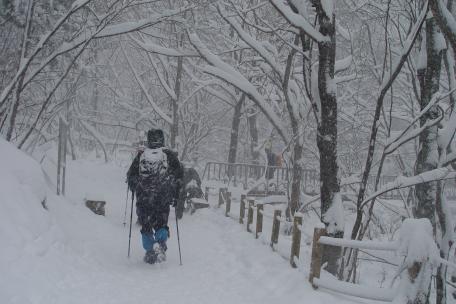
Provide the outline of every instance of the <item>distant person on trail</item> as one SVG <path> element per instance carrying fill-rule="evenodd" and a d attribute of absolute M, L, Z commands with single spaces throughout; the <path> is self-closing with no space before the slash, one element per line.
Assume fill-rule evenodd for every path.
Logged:
<path fill-rule="evenodd" d="M 130 190 L 136 194 L 136 212 L 138 217 L 138 221 L 141 226 L 142 243 L 143 247 L 146 251 L 144 261 L 151 264 L 163 262 L 166 258 L 165 253 L 167 249 L 166 242 L 169 236 L 168 218 L 170 211 L 170 205 L 176 207 L 180 191 L 183 175 L 183 169 L 176 152 L 164 147 L 164 135 L 162 130 L 158 129 L 150 129 L 147 134 L 147 145 L 143 151 L 139 150 L 127 173 L 127 180 Z"/>
<path fill-rule="evenodd" d="M 266 173 L 266 179 L 269 180 L 273 178 L 275 169 L 271 167 L 281 167 L 282 165 L 282 159 L 281 155 L 276 154 L 272 152 L 272 144 L 270 140 L 267 140 L 265 144 L 265 152 L 267 160 L 267 165 L 268 167 Z"/>

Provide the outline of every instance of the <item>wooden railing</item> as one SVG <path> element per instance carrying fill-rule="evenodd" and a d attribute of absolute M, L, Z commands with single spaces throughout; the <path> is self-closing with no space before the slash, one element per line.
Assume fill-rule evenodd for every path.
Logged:
<path fill-rule="evenodd" d="M 203 175 L 203 180 L 210 181 L 219 181 L 228 186 L 242 186 L 245 190 L 250 189 L 255 185 L 263 187 L 263 195 L 274 193 L 286 192 L 289 181 L 291 181 L 291 169 L 284 167 L 237 163 L 233 164 L 220 162 L 208 162 L 205 167 Z M 301 190 L 310 195 L 315 195 L 319 193 L 319 186 L 320 184 L 318 171 L 313 169 L 304 169 L 302 173 Z M 454 180 L 448 180 L 445 186 L 445 193 L 448 200 L 456 200 L 456 189 Z M 400 189 L 396 189 L 385 193 L 380 196 L 381 199 L 388 199 L 399 200 L 406 199 Z M 382 188 L 386 184 L 394 181 L 398 176 L 384 175 L 380 177 L 378 189 Z M 367 187 L 369 192 L 374 192 L 375 176 L 370 176 Z M 352 188 L 349 186 L 342 186 L 342 192 L 356 194 L 356 187 Z M 266 175 L 270 176 L 267 183 L 265 177 Z M 260 184 L 257 183 L 262 180 Z"/>
<path fill-rule="evenodd" d="M 265 218 L 272 220 L 272 227 L 271 236 L 269 244 L 272 250 L 277 250 L 277 246 L 279 239 L 281 223 L 285 223 L 292 226 L 291 235 L 292 233 L 292 242 L 290 250 L 290 264 L 293 268 L 297 267 L 300 251 L 302 224 L 302 217 L 297 213 L 290 222 L 282 215 L 282 211 L 279 209 L 274 209 L 273 213 L 269 213 L 264 210 L 265 205 L 271 205 L 284 204 L 284 202 L 274 202 L 264 203 L 260 200 L 249 198 L 243 193 L 240 198 L 238 215 L 239 213 L 238 223 L 244 225 L 247 232 L 253 233 L 257 240 L 263 232 L 263 224 Z M 224 213 L 226 217 L 235 217 L 232 211 L 232 201 L 231 192 L 228 191 L 228 188 L 219 188 L 218 193 L 218 208 L 225 207 Z M 209 197 L 209 189 L 207 186 L 205 198 Z"/>
<path fill-rule="evenodd" d="M 433 238 L 433 230 L 430 222 L 426 219 L 406 219 L 402 224 L 399 234 L 399 239 L 395 241 L 386 241 L 353 240 L 328 237 L 325 228 L 315 228 L 312 247 L 311 267 L 309 276 L 309 280 L 314 288 L 321 288 L 342 294 L 372 300 L 399 303 L 425 303 L 432 276 L 432 268 L 441 263 L 452 267 L 456 266 L 441 258 L 438 254 L 438 250 Z M 338 280 L 334 277 L 328 276 L 320 279 L 323 251 L 330 250 L 335 246 L 354 250 L 387 251 L 395 252 L 395 256 L 402 256 L 402 263 L 396 273 L 400 273 L 405 270 L 397 287 L 381 288 L 361 285 Z"/>
<path fill-rule="evenodd" d="M 219 162 L 208 162 L 205 167 L 203 175 L 203 180 L 209 180 L 220 181 L 227 185 L 239 186 L 240 184 L 245 190 L 255 186 L 257 181 L 264 179 L 263 186 L 267 194 L 269 191 L 278 192 L 284 190 L 288 187 L 288 183 L 291 178 L 291 169 L 284 167 L 272 166 L 268 166 L 253 164 L 234 163 L 234 164 Z M 302 183 L 302 188 L 305 193 L 316 194 L 319 189 L 319 176 L 317 171 L 312 169 L 304 169 L 302 173 L 303 178 Z"/>
<path fill-rule="evenodd" d="M 428 271 L 432 261 L 441 263 L 450 264 L 437 256 L 426 256 L 425 252 L 416 255 L 415 249 L 423 247 L 421 243 L 425 242 L 429 246 L 435 246 L 434 250 L 427 250 L 428 253 L 438 252 L 437 247 L 433 241 L 432 230 L 430 223 L 424 223 L 422 219 L 408 219 L 402 224 L 399 240 L 386 242 L 352 240 L 328 237 L 326 228 L 315 228 L 313 237 L 309 281 L 315 289 L 320 288 L 347 295 L 376 301 L 417 303 L 422 295 L 422 290 L 426 290 L 429 286 L 432 272 Z M 399 256 L 404 256 L 404 262 L 400 269 L 407 269 L 398 288 L 380 288 L 360 285 L 338 280 L 334 277 L 320 278 L 322 259 L 325 250 L 329 250 L 335 246 L 346 248 L 351 248 L 355 250 L 375 250 L 395 252 Z M 264 207 L 269 204 L 263 203 L 259 200 L 252 199 L 243 194 L 240 199 L 238 223 L 245 226 L 246 231 L 253 234 L 257 240 L 263 232 L 265 218 L 272 221 L 272 230 L 269 245 L 272 250 L 276 252 L 279 240 L 281 224 L 291 225 L 291 245 L 289 253 L 289 260 L 291 267 L 296 268 L 304 266 L 299 258 L 300 254 L 302 234 L 306 234 L 303 228 L 302 215 L 297 213 L 293 217 L 286 219 L 282 214 L 282 209 L 274 209 L 272 213 L 266 212 Z M 225 207 L 224 213 L 226 217 L 235 218 L 235 214 L 232 213 L 232 197 L 227 188 L 218 188 L 218 208 Z M 209 197 L 208 186 L 205 197 Z"/>

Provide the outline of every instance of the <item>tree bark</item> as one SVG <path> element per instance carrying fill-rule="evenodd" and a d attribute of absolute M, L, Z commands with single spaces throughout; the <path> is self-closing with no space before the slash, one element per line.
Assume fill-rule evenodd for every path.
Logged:
<path fill-rule="evenodd" d="M 177 140 L 179 125 L 179 102 L 180 98 L 182 70 L 183 59 L 182 57 L 178 57 L 177 74 L 176 73 L 175 91 L 176 99 L 173 99 L 172 104 L 173 115 L 173 119 L 171 129 L 171 148 L 175 149 L 177 144 L 176 140 Z"/>
<path fill-rule="evenodd" d="M 255 108 L 251 107 L 247 110 L 247 117 L 249 126 L 249 130 L 251 142 L 250 146 L 252 161 L 254 164 L 258 164 L 260 154 L 258 150 L 258 132 L 256 115 L 257 115 Z"/>
<path fill-rule="evenodd" d="M 288 114 L 289 114 L 293 137 L 292 173 L 292 180 L 289 207 L 287 211 L 287 217 L 291 217 L 298 210 L 301 192 L 302 170 L 303 170 L 301 162 L 302 159 L 303 149 L 299 125 L 299 119 L 300 115 L 295 110 L 290 99 L 289 92 L 289 83 L 292 69 L 294 54 L 297 52 L 293 49 L 288 56 L 284 77 L 283 85 L 285 98 Z M 299 40 L 299 35 L 296 34 L 294 44 L 298 46 Z"/>
<path fill-rule="evenodd" d="M 452 17 L 451 12 L 451 6 L 449 11 L 451 16 L 445 15 L 443 11 L 449 9 L 444 7 L 443 1 L 439 0 L 429 0 L 429 5 L 435 19 L 443 33 L 446 39 L 450 44 L 452 48 L 456 51 L 456 32 L 454 32 L 451 23 L 455 21 L 454 17 Z M 447 2 L 451 5 L 452 0 Z M 446 18 L 450 16 L 450 19 Z"/>
<path fill-rule="evenodd" d="M 334 80 L 336 44 L 335 33 L 335 15 L 327 16 L 325 10 L 323 9 L 321 1 L 313 1 L 314 5 L 316 9 L 320 27 L 320 33 L 330 38 L 330 42 L 318 42 L 319 57 L 318 86 L 321 104 L 321 120 L 318 127 L 317 140 L 317 144 L 320 155 L 320 177 L 321 209 L 321 220 L 328 229 L 328 235 L 332 237 L 342 238 L 344 233 L 342 223 L 338 223 L 333 217 L 327 216 L 330 209 L 337 201 L 336 195 L 340 192 L 340 182 L 338 176 L 337 147 L 337 110 L 336 85 Z M 326 270 L 335 275 L 338 273 L 338 260 L 341 254 L 341 247 L 334 247 L 325 251 L 323 258 L 323 263 L 328 262 Z"/>
<path fill-rule="evenodd" d="M 242 94 L 241 98 L 239 100 L 236 104 L 234 108 L 232 123 L 230 142 L 229 146 L 228 163 L 232 164 L 236 162 L 238 146 L 239 129 L 241 117 L 241 114 L 242 106 L 245 100 L 246 95 Z M 230 169 L 229 176 L 231 177 L 232 173 Z"/>
<path fill-rule="evenodd" d="M 435 17 L 433 17 L 426 20 L 425 39 L 426 55 L 427 63 L 425 69 L 418 71 L 418 77 L 420 82 L 421 92 L 420 108 L 423 109 L 428 105 L 432 97 L 439 89 L 440 75 L 444 50 L 438 44 L 439 39 L 438 35 L 440 35 Z M 433 181 L 435 182 L 423 183 L 415 186 L 416 204 L 413 209 L 414 216 L 418 218 L 429 218 L 435 232 L 436 228 L 436 220 L 435 215 L 437 200 L 441 203 L 441 182 Z M 420 149 L 417 156 L 416 175 L 437 168 L 439 163 L 438 132 L 438 126 L 432 126 L 424 130 L 419 137 L 419 145 Z M 436 278 L 436 304 L 446 304 L 446 292 L 444 275 L 445 271 L 443 266 L 439 266 Z M 433 106 L 420 120 L 420 126 L 424 125 L 426 121 L 438 118 L 440 114 L 437 106 Z M 443 228 L 442 233 L 445 233 Z M 442 249 L 441 254 L 443 255 Z"/>
<path fill-rule="evenodd" d="M 435 93 L 439 90 L 439 84 L 443 50 L 437 49 L 436 41 L 438 33 L 435 18 L 430 18 L 426 20 L 426 54 L 427 62 L 426 69 L 419 74 L 419 78 L 422 90 L 421 95 L 420 108 L 422 109 L 426 107 Z M 418 174 L 437 168 L 438 164 L 437 125 L 424 130 L 420 135 L 419 140 L 420 149 L 418 153 L 416 169 L 416 174 Z M 413 210 L 416 218 L 429 218 L 435 230 L 435 203 L 437 191 L 437 182 L 431 182 L 418 185 L 414 188 L 417 200 L 417 204 Z M 427 120 L 432 120 L 438 118 L 440 114 L 437 106 L 435 106 L 428 111 L 420 120 L 421 126 L 425 124 Z"/>

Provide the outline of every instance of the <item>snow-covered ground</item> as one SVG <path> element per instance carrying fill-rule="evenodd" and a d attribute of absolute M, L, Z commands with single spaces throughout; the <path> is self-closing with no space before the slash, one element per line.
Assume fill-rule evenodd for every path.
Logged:
<path fill-rule="evenodd" d="M 43 174 L 37 163 L 0 139 L 1 168 L 0 175 L 0 196 L 1 200 L 0 225 L 0 303 L 133 303 L 137 304 L 182 303 L 275 303 L 293 302 L 314 303 L 361 303 L 357 299 L 314 290 L 307 281 L 306 270 L 293 270 L 284 258 L 272 251 L 260 240 L 256 240 L 232 219 L 225 218 L 221 210 L 211 209 L 200 210 L 192 216 L 186 216 L 179 222 L 181 235 L 183 266 L 179 265 L 174 215 L 170 219 L 171 236 L 167 262 L 159 265 L 149 265 L 142 262 L 143 252 L 139 239 L 139 227 L 134 226 L 132 237 L 132 256 L 127 260 L 128 228 L 123 226 L 126 190 L 124 180 L 125 169 L 112 164 L 105 164 L 95 161 L 76 161 L 69 164 L 68 189 L 66 198 L 55 196 L 48 177 L 47 186 Z M 83 205 L 83 197 L 102 196 L 107 202 L 107 217 L 96 216 Z M 48 212 L 41 207 L 45 189 Z M 49 176 L 53 168 L 42 162 Z"/>

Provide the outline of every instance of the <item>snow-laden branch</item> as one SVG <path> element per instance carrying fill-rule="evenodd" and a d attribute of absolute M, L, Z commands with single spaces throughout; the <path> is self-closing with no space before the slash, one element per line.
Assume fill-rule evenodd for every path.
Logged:
<path fill-rule="evenodd" d="M 394 181 L 386 184 L 380 189 L 369 196 L 362 202 L 362 206 L 363 206 L 373 199 L 387 192 L 404 188 L 406 188 L 420 184 L 434 181 L 450 179 L 456 178 L 456 172 L 447 167 L 443 167 L 424 172 L 420 174 L 414 176 L 408 177 L 401 176 L 397 177 Z"/>
<path fill-rule="evenodd" d="M 160 108 L 149 94 L 148 91 L 145 86 L 136 70 L 132 64 L 129 57 L 125 52 L 123 45 L 121 43 L 121 48 L 128 65 L 131 70 L 133 74 L 135 79 L 146 97 L 147 100 L 157 114 L 168 123 L 172 125 L 173 121 L 172 118 L 162 111 Z"/>
<path fill-rule="evenodd" d="M 165 79 L 162 73 L 160 73 L 158 66 L 155 61 L 152 57 L 150 52 L 147 52 L 147 54 L 149 61 L 152 65 L 157 75 L 160 82 L 160 83 L 170 98 L 175 101 L 177 100 L 177 97 L 173 89 L 172 90 L 168 83 Z M 139 39 L 134 38 L 132 34 L 129 34 L 129 38 L 136 42 L 137 43 L 144 43 L 138 40 Z"/>
<path fill-rule="evenodd" d="M 8 97 L 15 85 L 19 79 L 26 71 L 29 67 L 34 58 L 38 55 L 45 45 L 49 40 L 73 14 L 93 0 L 86 0 L 82 1 L 80 0 L 75 2 L 70 10 L 63 16 L 58 20 L 54 26 L 51 31 L 41 37 L 38 43 L 33 50 L 29 52 L 29 58 L 22 58 L 21 63 L 18 70 L 13 78 L 10 83 L 6 85 L 6 86 L 0 95 L 0 111 L 1 111 L 5 103 L 6 98 Z"/>
<path fill-rule="evenodd" d="M 371 169 L 373 161 L 379 127 L 379 120 L 385 97 L 392 84 L 399 74 L 409 55 L 419 32 L 423 25 L 428 11 L 428 4 L 427 0 L 416 22 L 413 26 L 404 44 L 399 61 L 392 68 L 392 73 L 386 73 L 388 74 L 384 79 L 379 90 L 374 117 L 371 128 L 371 132 L 369 141 L 369 145 L 366 162 L 363 173 L 361 186 L 358 194 L 357 203 L 358 208 L 363 204 L 367 182 Z"/>
<path fill-rule="evenodd" d="M 419 128 L 415 129 L 407 134 L 407 133 L 413 125 L 435 105 L 440 101 L 451 94 L 452 92 L 443 95 L 438 92 L 434 94 L 431 100 L 427 105 L 413 120 L 401 133 L 393 137 L 388 139 L 385 148 L 385 154 L 390 154 L 396 150 L 400 146 L 422 133 L 425 129 L 435 125 L 440 122 L 443 118 L 443 113 L 437 118 L 433 120 L 427 120 L 425 124 Z"/>
<path fill-rule="evenodd" d="M 272 67 L 275 72 L 279 74 L 279 75 L 282 80 L 284 76 L 284 70 L 267 49 L 258 41 L 245 31 L 243 29 L 241 25 L 232 17 L 228 17 L 221 4 L 217 4 L 217 9 L 219 13 L 226 22 L 230 24 L 232 28 L 233 28 L 243 41 L 247 43 L 251 48 L 258 52 L 265 61 Z"/>
<path fill-rule="evenodd" d="M 162 55 L 170 57 L 199 57 L 199 54 L 191 50 L 183 49 L 176 49 L 163 47 L 151 41 L 143 42 L 133 37 L 130 37 L 137 45 L 143 49 L 148 52 Z"/>
<path fill-rule="evenodd" d="M 164 76 L 160 71 L 155 61 L 150 54 L 148 54 L 149 60 L 151 63 L 157 75 L 160 82 L 160 83 L 172 100 L 177 101 L 177 96 L 175 92 L 169 85 L 169 84 L 164 77 Z"/>
<path fill-rule="evenodd" d="M 385 150 L 385 154 L 390 154 L 392 153 L 398 148 L 402 145 L 415 138 L 419 136 L 422 132 L 431 127 L 436 125 L 443 120 L 443 112 L 439 117 L 433 120 L 426 120 L 425 124 L 424 124 L 418 128 L 414 129 L 403 137 L 401 135 L 394 141 L 387 145 L 386 149 Z"/>
<path fill-rule="evenodd" d="M 107 26 L 103 29 L 94 35 L 88 33 L 84 33 L 80 35 L 72 41 L 61 44 L 61 46 L 45 59 L 41 63 L 38 67 L 31 71 L 24 81 L 23 87 L 27 86 L 49 63 L 61 55 L 71 51 L 83 44 L 88 40 L 107 38 L 111 36 L 120 35 L 143 29 L 163 21 L 170 17 L 177 15 L 191 8 L 190 6 L 182 9 L 172 10 L 168 10 L 162 13 L 153 15 L 147 18 L 139 20 L 135 22 L 128 22 L 117 24 L 118 25 Z M 2 101 L 0 97 L 0 106 Z"/>
<path fill-rule="evenodd" d="M 336 74 L 349 68 L 353 60 L 353 59 L 352 55 L 348 55 L 348 56 L 342 59 L 338 60 L 335 61 L 335 66 L 334 66 Z"/>
<path fill-rule="evenodd" d="M 381 92 L 388 90 L 394 80 L 395 80 L 407 58 L 417 37 L 419 32 L 426 17 L 428 9 L 428 2 L 426 1 L 418 18 L 417 17 L 417 21 L 412 28 L 403 46 L 400 60 L 395 64 L 392 69 L 393 73 L 386 73 L 385 77 L 382 82 L 381 88 Z"/>
<path fill-rule="evenodd" d="M 206 61 L 213 66 L 204 66 L 199 68 L 205 73 L 210 74 L 227 82 L 236 87 L 250 97 L 251 100 L 254 101 L 278 132 L 284 142 L 288 142 L 287 132 L 282 124 L 280 119 L 262 96 L 251 83 L 250 81 L 234 68 L 221 60 L 218 56 L 214 55 L 200 39 L 196 33 L 189 33 L 188 34 L 190 42 L 198 52 Z"/>
<path fill-rule="evenodd" d="M 290 24 L 299 29 L 305 32 L 306 35 L 317 42 L 326 42 L 324 41 L 330 42 L 329 37 L 323 35 L 313 27 L 313 25 L 306 19 L 302 16 L 293 12 L 291 8 L 285 4 L 283 0 L 269 0 L 272 5 L 277 9 Z"/>
<path fill-rule="evenodd" d="M 149 27 L 152 25 L 176 15 L 180 14 L 194 8 L 194 5 L 191 5 L 180 8 L 181 9 L 167 10 L 150 16 L 150 17 L 130 22 L 124 22 L 119 24 L 111 25 L 107 27 L 96 36 L 96 38 L 103 38 L 107 37 L 116 36 L 122 34 L 130 33 L 136 31 Z"/>
<path fill-rule="evenodd" d="M 231 106 L 233 106 L 233 104 L 231 102 L 229 97 L 223 94 L 219 91 L 211 87 L 204 87 L 204 90 L 208 93 L 226 103 Z"/>

